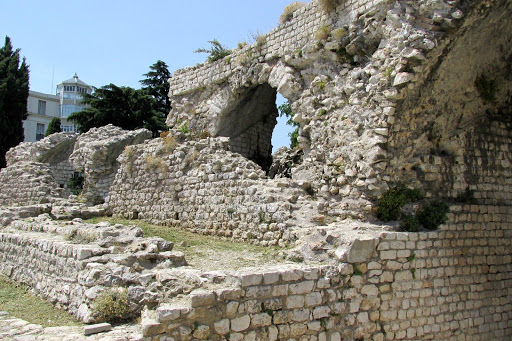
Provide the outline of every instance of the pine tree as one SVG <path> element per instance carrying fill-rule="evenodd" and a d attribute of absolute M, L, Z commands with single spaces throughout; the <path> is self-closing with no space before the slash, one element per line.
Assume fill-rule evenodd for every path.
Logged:
<path fill-rule="evenodd" d="M 4 45 L 0 50 L 0 168 L 6 167 L 5 154 L 9 149 L 23 141 L 24 135 L 22 122 L 27 116 L 27 101 L 29 89 L 28 81 L 29 79 L 29 70 L 24 57 L 20 63 L 20 49 L 13 50 L 10 38 L 6 36 Z"/>
<path fill-rule="evenodd" d="M 61 131 L 61 122 L 60 118 L 54 117 L 49 124 L 45 134 L 45 136 L 48 136 L 54 133 L 62 132 Z"/>
<path fill-rule="evenodd" d="M 130 87 L 119 87 L 113 84 L 109 84 L 95 90 L 93 94 L 84 94 L 82 102 L 88 106 L 81 111 L 72 113 L 67 120 L 77 123 L 81 132 L 83 133 L 94 127 L 99 127 L 111 124 L 127 130 L 132 130 L 140 128 L 146 128 L 152 131 L 155 137 L 166 125 L 158 120 L 158 104 L 156 99 L 143 90 L 136 90 Z"/>
<path fill-rule="evenodd" d="M 152 96 L 158 101 L 160 109 L 167 116 L 170 110 L 169 89 L 169 85 L 168 80 L 171 76 L 166 63 L 160 60 L 157 61 L 157 62 L 150 66 L 150 71 L 142 76 L 147 77 L 139 82 L 144 85 L 143 90 L 147 91 L 148 94 Z"/>

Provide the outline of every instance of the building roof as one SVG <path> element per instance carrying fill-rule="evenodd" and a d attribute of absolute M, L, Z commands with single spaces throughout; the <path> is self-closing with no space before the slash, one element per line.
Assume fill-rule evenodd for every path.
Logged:
<path fill-rule="evenodd" d="M 45 99 L 57 101 L 61 100 L 60 99 L 60 97 L 56 95 L 48 94 L 43 93 L 30 90 L 29 91 L 29 96 Z"/>
<path fill-rule="evenodd" d="M 62 84 L 72 84 L 74 85 L 78 84 L 84 86 L 93 88 L 89 85 L 84 82 L 78 78 L 77 74 L 75 72 L 75 75 L 73 77 L 58 84 L 56 85 L 58 86 Z"/>

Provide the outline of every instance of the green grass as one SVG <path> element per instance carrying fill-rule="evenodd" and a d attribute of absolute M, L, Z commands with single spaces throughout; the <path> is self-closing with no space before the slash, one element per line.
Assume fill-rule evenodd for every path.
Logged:
<path fill-rule="evenodd" d="M 58 309 L 45 300 L 30 293 L 27 288 L 23 285 L 15 283 L 3 276 L 0 276 L 0 311 L 7 311 L 11 316 L 25 320 L 33 324 L 38 324 L 44 327 L 69 326 L 81 326 L 82 324 L 76 320 L 73 316 L 66 312 Z"/>
<path fill-rule="evenodd" d="M 174 243 L 174 250 L 183 252 L 188 263 L 193 267 L 206 268 L 210 269 L 215 268 L 221 269 L 226 268 L 231 268 L 236 269 L 247 266 L 254 266 L 282 261 L 278 255 L 282 249 L 275 247 L 267 247 L 255 245 L 247 243 L 221 239 L 217 237 L 202 235 L 194 233 L 173 227 L 156 225 L 139 220 L 132 220 L 108 217 L 97 217 L 85 221 L 92 224 L 106 221 L 112 224 L 135 225 L 139 226 L 143 231 L 145 237 L 160 237 Z"/>

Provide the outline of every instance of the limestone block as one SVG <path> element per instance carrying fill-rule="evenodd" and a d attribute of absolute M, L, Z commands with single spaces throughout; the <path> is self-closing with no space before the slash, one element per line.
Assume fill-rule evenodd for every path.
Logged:
<path fill-rule="evenodd" d="M 198 289 L 191 292 L 190 295 L 191 305 L 193 308 L 198 307 L 209 306 L 214 305 L 216 300 L 216 296 L 214 292 L 205 291 L 205 290 Z"/>
<path fill-rule="evenodd" d="M 219 321 L 214 323 L 214 328 L 215 332 L 221 335 L 224 335 L 229 333 L 230 329 L 230 323 L 229 319 L 223 319 Z"/>
<path fill-rule="evenodd" d="M 102 323 L 98 324 L 90 325 L 84 327 L 84 335 L 86 336 L 95 334 L 103 332 L 112 330 L 112 325 L 108 323 Z"/>
<path fill-rule="evenodd" d="M 287 297 L 286 298 L 286 308 L 291 309 L 300 308 L 304 307 L 304 305 L 305 297 L 302 295 L 291 295 Z"/>
<path fill-rule="evenodd" d="M 231 330 L 237 332 L 241 332 L 247 330 L 249 327 L 251 322 L 251 318 L 249 315 L 245 315 L 238 318 L 232 319 L 231 322 Z"/>
<path fill-rule="evenodd" d="M 251 320 L 251 326 L 253 327 L 257 327 L 270 326 L 272 322 L 272 318 L 269 314 L 265 313 L 259 313 L 261 314 L 256 314 L 252 315 Z"/>
<path fill-rule="evenodd" d="M 350 248 L 347 257 L 347 262 L 352 263 L 359 263 L 368 262 L 371 258 L 376 247 L 377 243 L 377 239 L 355 239 Z"/>

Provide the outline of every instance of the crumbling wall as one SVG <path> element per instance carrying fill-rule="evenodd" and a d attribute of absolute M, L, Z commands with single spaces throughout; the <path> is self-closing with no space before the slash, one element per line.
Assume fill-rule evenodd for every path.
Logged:
<path fill-rule="evenodd" d="M 299 210 L 298 197 L 308 195 L 297 182 L 294 187 L 287 183 L 285 189 L 280 188 L 280 181 L 268 181 L 260 167 L 255 163 L 229 151 L 229 139 L 220 137 L 198 139 L 191 135 L 185 136 L 169 136 L 163 138 L 155 139 L 142 144 L 128 147 L 119 158 L 120 168 L 110 192 L 108 204 L 113 214 L 130 218 L 137 218 L 165 225 L 175 225 L 199 233 L 248 240 L 266 245 L 274 245 L 291 239 L 291 221 L 293 210 Z"/>
<path fill-rule="evenodd" d="M 61 198 L 62 194 L 62 190 L 59 185 L 54 179 L 52 171 L 48 165 L 43 163 L 21 161 L 0 170 L 0 205 L 7 206 L 22 206 L 49 203 Z"/>
<path fill-rule="evenodd" d="M 238 275 L 237 286 L 194 291 L 185 299 L 160 304 L 155 310 L 148 310 L 143 313 L 142 324 L 143 334 L 151 340 L 158 340 L 165 334 L 177 340 L 200 339 L 232 339 L 280 340 L 299 337 L 303 340 L 421 340 L 475 339 L 506 340 L 512 336 L 511 313 L 512 296 L 508 288 L 512 284 L 510 263 L 512 256 L 510 249 L 512 233 L 510 227 L 512 210 L 508 206 L 461 205 L 453 206 L 450 221 L 440 231 L 413 233 L 384 232 L 377 238 L 354 243 L 337 266 L 309 266 L 262 269 Z"/>
<path fill-rule="evenodd" d="M 78 136 L 76 133 L 55 133 L 39 141 L 35 142 L 22 143 L 10 149 L 6 155 L 7 165 L 13 165 L 20 162 L 38 162 L 48 164 L 55 180 L 62 189 L 73 174 L 73 168 L 69 158 L 73 150 L 74 144 Z"/>
<path fill-rule="evenodd" d="M 65 224 L 60 224 L 50 219 L 48 215 L 43 215 L 29 221 L 16 221 L 0 232 L 0 272 L 4 275 L 32 287 L 42 296 L 57 305 L 67 310 L 83 322 L 89 323 L 99 319 L 98 310 L 94 307 L 95 299 L 110 288 L 124 288 L 128 305 L 125 318 L 129 318 L 137 315 L 145 303 L 145 285 L 144 276 L 153 278 L 151 271 L 157 271 L 161 267 L 168 269 L 186 264 L 182 253 L 172 251 L 173 244 L 160 238 L 142 238 L 142 231 L 137 227 L 126 228 L 102 223 L 96 225 L 86 224 L 79 219 Z"/>
<path fill-rule="evenodd" d="M 119 166 L 117 158 L 122 152 L 126 146 L 141 143 L 145 140 L 151 137 L 151 132 L 146 129 L 140 129 L 133 131 L 124 130 L 110 124 L 106 126 L 91 129 L 86 133 L 80 135 L 75 144 L 73 152 L 70 157 L 73 167 L 84 174 L 84 186 L 82 194 L 87 201 L 93 203 L 103 203 L 108 194 L 109 189 L 113 182 Z"/>
<path fill-rule="evenodd" d="M 254 94 L 247 90 L 268 85 L 288 99 L 295 114 L 294 120 L 300 124 L 298 140 L 305 159 L 290 172 L 291 179 L 309 182 L 319 202 L 325 204 L 325 215 L 341 218 L 352 217 L 367 218 L 372 215 L 374 202 L 383 192 L 400 183 L 422 189 L 428 197 L 454 197 L 467 187 L 478 189 L 477 197 L 484 199 L 483 203 L 505 203 L 495 191 L 508 190 L 508 180 L 490 180 L 501 178 L 508 179 L 509 147 L 504 145 L 509 136 L 505 129 L 510 88 L 510 19 L 511 7 L 509 2 L 501 0 L 488 2 L 442 1 L 342 2 L 335 11 L 326 13 L 315 0 L 294 13 L 291 19 L 260 38 L 257 43 L 237 50 L 222 60 L 177 71 L 170 80 L 172 108 L 167 120 L 168 125 L 177 128 L 184 124 L 196 131 L 206 130 L 212 135 L 222 135 L 224 119 L 240 101 L 249 101 Z M 487 84 L 497 88 L 494 101 L 483 104 L 474 82 L 483 74 Z M 491 176 L 479 166 L 482 162 L 489 164 L 497 156 L 501 165 L 494 167 Z M 475 141 L 483 141 L 477 149 L 482 156 L 470 161 Z M 489 123 L 501 138 L 482 130 Z M 237 115 L 253 117 L 248 110 L 240 110 Z M 489 110 L 493 118 L 487 121 L 482 119 Z"/>
<path fill-rule="evenodd" d="M 449 40 L 441 42 L 435 53 L 429 54 L 426 61 L 424 56 L 410 58 L 395 69 L 412 80 L 407 87 L 398 86 L 405 99 L 397 104 L 389 131 L 389 141 L 387 145 L 390 161 L 387 173 L 395 181 L 400 180 L 426 189 L 427 195 L 441 197 L 455 197 L 468 189 L 474 191 L 476 199 L 481 203 L 510 205 L 512 195 L 510 166 L 512 159 L 510 148 L 512 133 L 510 124 L 512 83 L 511 75 L 512 67 L 512 35 L 512 22 L 509 18 L 512 8 L 512 3 L 505 1 L 498 1 L 492 4 L 492 11 L 484 11 L 481 3 L 467 13 L 468 18 L 455 35 Z M 443 22 L 432 22 L 433 26 L 442 26 Z"/>

